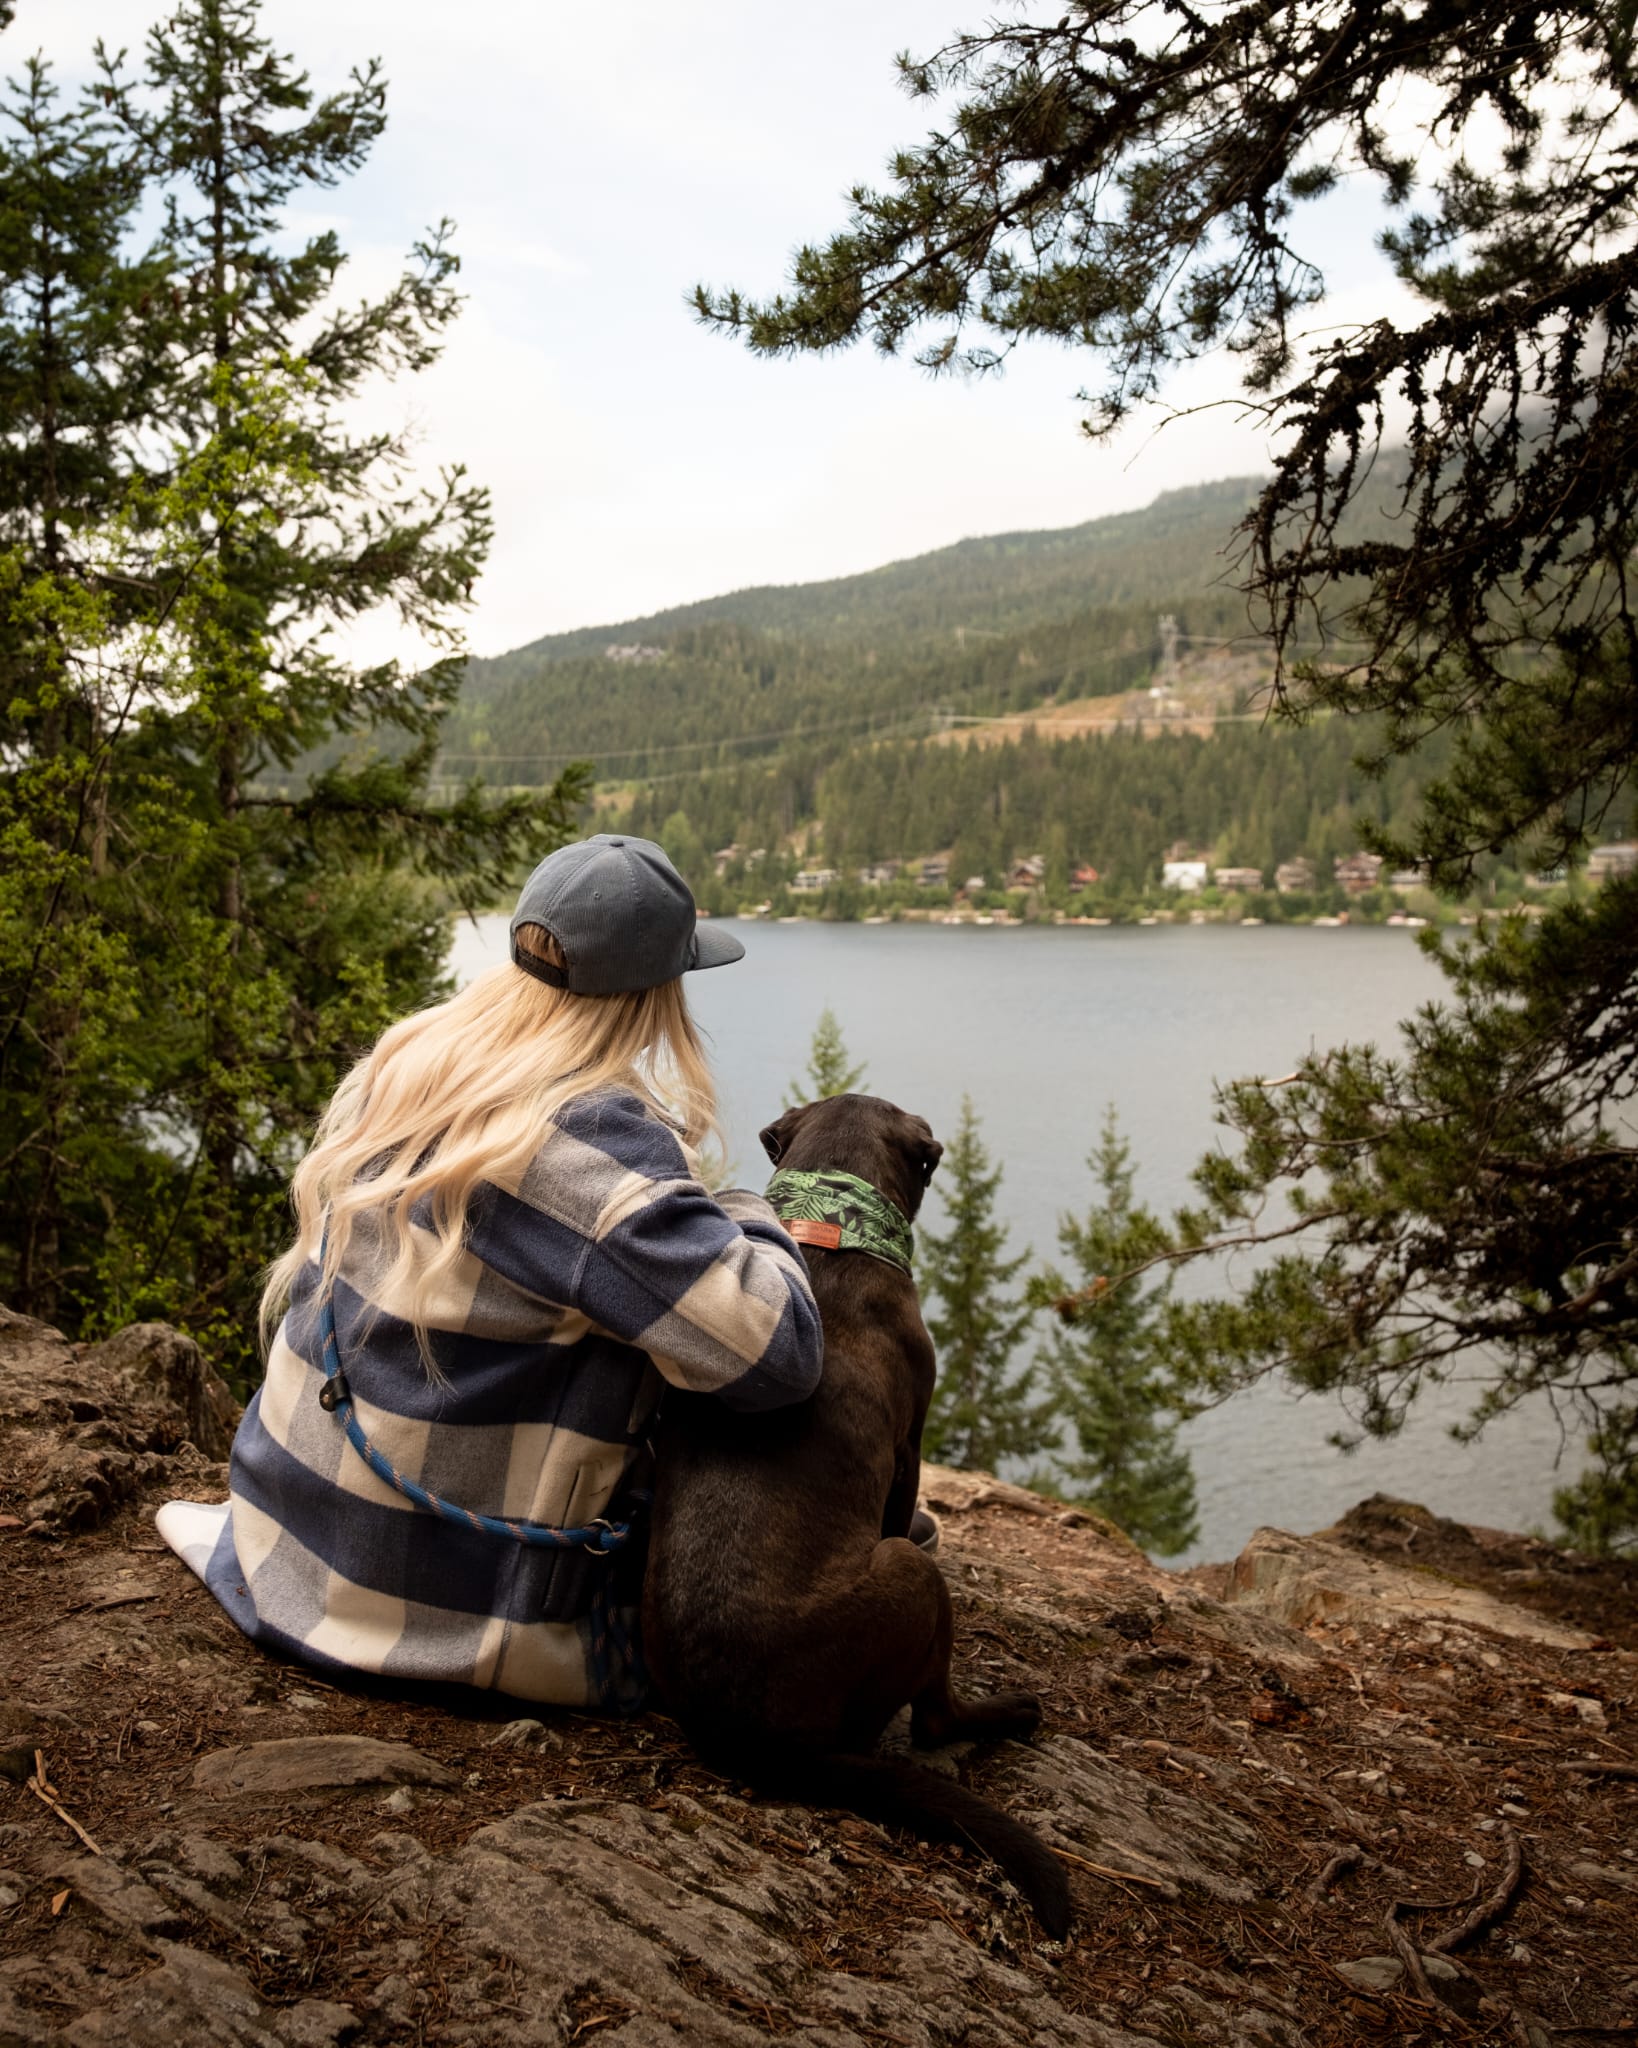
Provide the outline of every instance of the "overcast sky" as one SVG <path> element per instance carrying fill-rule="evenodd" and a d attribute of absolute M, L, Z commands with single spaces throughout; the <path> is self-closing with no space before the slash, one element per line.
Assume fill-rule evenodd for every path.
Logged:
<path fill-rule="evenodd" d="M 1264 443 L 1228 406 L 1166 426 L 1140 416 L 1112 446 L 1080 437 L 1074 392 L 1098 379 L 1092 362 L 1045 343 L 1017 353 L 999 379 L 931 381 L 906 358 L 883 360 L 867 347 L 828 358 L 766 363 L 694 322 L 684 297 L 699 279 L 764 295 L 782 283 L 790 250 L 844 224 L 847 186 L 878 179 L 889 150 L 922 134 L 923 113 L 899 92 L 891 56 L 902 47 L 922 55 L 992 10 L 960 0 L 838 0 L 800 11 L 748 0 L 569 8 L 560 1 L 265 0 L 266 29 L 324 91 L 341 85 L 351 64 L 379 54 L 389 77 L 389 127 L 366 169 L 334 191 L 313 193 L 295 227 L 336 226 L 358 288 L 383 280 L 422 229 L 446 213 L 456 221 L 468 304 L 440 366 L 395 388 L 383 402 L 415 424 L 428 465 L 457 458 L 493 490 L 499 535 L 469 623 L 474 650 L 495 653 L 550 631 L 622 619 L 737 587 L 841 575 L 990 531 L 1063 525 L 1146 503 L 1164 489 L 1261 468 Z M 81 73 L 95 36 L 135 48 L 160 10 L 153 0 L 22 0 L 2 47 L 12 73 L 27 50 L 43 47 L 66 80 Z M 1322 203 L 1310 244 L 1324 253 L 1333 294 L 1314 327 L 1385 312 L 1399 295 L 1372 242 L 1378 218 L 1370 193 L 1353 187 Z M 1179 405 L 1233 394 L 1231 365 L 1196 365 L 1168 394 Z"/>

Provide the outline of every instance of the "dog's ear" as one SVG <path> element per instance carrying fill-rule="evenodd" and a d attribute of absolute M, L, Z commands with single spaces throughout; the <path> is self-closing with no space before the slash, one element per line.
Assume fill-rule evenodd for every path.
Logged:
<path fill-rule="evenodd" d="M 930 1125 L 920 1115 L 910 1118 L 916 1159 L 922 1188 L 926 1188 L 943 1155 L 944 1146 L 933 1134 Z"/>
<path fill-rule="evenodd" d="M 761 1130 L 759 1139 L 770 1161 L 777 1166 L 789 1146 L 796 1131 L 812 1105 L 799 1105 L 783 1112 L 779 1118 Z"/>

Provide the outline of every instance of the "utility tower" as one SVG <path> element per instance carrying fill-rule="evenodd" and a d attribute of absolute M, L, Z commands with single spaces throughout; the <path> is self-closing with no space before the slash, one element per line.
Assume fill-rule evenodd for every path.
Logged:
<path fill-rule="evenodd" d="M 1159 615 L 1158 628 L 1161 651 L 1161 679 L 1168 690 L 1175 690 L 1178 682 L 1178 650 L 1179 630 L 1176 616 L 1172 614 Z"/>

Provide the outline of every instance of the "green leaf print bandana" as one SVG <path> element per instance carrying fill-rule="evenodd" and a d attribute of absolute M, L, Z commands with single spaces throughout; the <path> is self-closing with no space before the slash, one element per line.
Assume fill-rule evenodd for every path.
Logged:
<path fill-rule="evenodd" d="M 901 1210 L 867 1181 L 842 1171 L 781 1169 L 772 1176 L 765 1195 L 796 1242 L 826 1249 L 860 1251 L 888 1263 L 908 1275 L 912 1269 L 912 1230 Z"/>

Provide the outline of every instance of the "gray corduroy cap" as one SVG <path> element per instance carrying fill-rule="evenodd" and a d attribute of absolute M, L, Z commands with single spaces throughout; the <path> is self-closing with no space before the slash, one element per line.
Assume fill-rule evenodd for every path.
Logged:
<path fill-rule="evenodd" d="M 545 982 L 584 995 L 609 995 L 656 987 L 689 971 L 727 964 L 744 957 L 744 945 L 721 926 L 699 922 L 689 887 L 658 845 L 637 837 L 600 834 L 556 851 L 538 865 L 523 887 L 510 927 L 513 963 Z M 565 971 L 519 948 L 518 932 L 523 925 L 539 925 L 557 941 L 568 964 Z"/>

